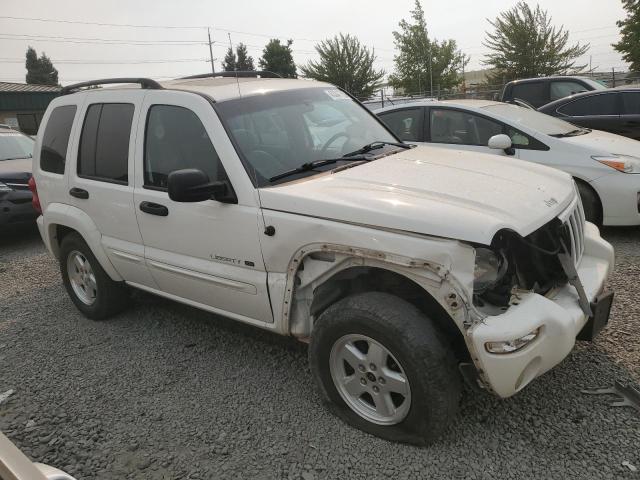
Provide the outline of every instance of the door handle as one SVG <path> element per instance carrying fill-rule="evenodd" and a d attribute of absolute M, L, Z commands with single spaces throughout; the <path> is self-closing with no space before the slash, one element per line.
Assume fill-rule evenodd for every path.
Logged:
<path fill-rule="evenodd" d="M 163 205 L 151 202 L 144 201 L 139 204 L 140 210 L 146 213 L 159 216 L 168 216 L 169 213 L 168 208 Z"/>
<path fill-rule="evenodd" d="M 89 192 L 83 189 L 75 187 L 74 187 L 69 190 L 69 194 L 74 197 L 81 199 L 88 199 L 89 197 Z"/>

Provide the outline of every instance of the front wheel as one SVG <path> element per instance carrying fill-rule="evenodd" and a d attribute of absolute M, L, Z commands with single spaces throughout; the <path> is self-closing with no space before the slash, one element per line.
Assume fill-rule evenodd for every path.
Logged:
<path fill-rule="evenodd" d="M 431 320 L 406 301 L 387 293 L 369 292 L 347 297 L 326 310 L 317 321 L 312 334 L 309 355 L 311 368 L 324 400 L 328 403 L 338 416 L 355 427 L 388 440 L 419 444 L 429 444 L 442 433 L 456 413 L 460 396 L 461 382 L 453 353 L 441 342 L 439 333 Z"/>

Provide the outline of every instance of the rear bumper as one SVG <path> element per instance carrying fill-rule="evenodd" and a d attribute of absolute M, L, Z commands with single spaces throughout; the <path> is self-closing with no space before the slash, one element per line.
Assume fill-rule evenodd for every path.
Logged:
<path fill-rule="evenodd" d="M 523 294 L 518 305 L 512 305 L 504 314 L 488 317 L 467 331 L 467 341 L 471 343 L 475 356 L 476 367 L 481 371 L 483 380 L 499 397 L 508 397 L 516 393 L 538 376 L 549 370 L 562 361 L 574 347 L 576 337 L 584 327 L 588 319 L 579 306 L 577 293 L 574 287 L 568 284 L 548 297 L 532 293 Z M 593 301 L 601 291 L 614 263 L 614 252 L 610 244 L 601 238 L 598 229 L 588 222 L 585 226 L 585 249 L 583 258 L 577 270 L 589 300 Z M 520 350 L 505 354 L 491 354 L 484 348 L 487 342 L 511 341 L 522 337 L 539 328 L 539 335 L 530 343 Z"/>
<path fill-rule="evenodd" d="M 23 222 L 33 221 L 39 214 L 34 210 L 31 202 L 32 196 L 31 191 L 21 190 L 15 190 L 4 194 L 0 194 L 0 225 L 4 225 Z"/>

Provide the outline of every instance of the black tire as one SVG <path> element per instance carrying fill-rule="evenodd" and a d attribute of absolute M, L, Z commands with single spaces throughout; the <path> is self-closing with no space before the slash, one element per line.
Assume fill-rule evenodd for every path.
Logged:
<path fill-rule="evenodd" d="M 113 316 L 123 310 L 129 303 L 129 292 L 124 282 L 113 281 L 103 269 L 82 237 L 76 233 L 70 233 L 63 238 L 60 250 L 60 268 L 64 285 L 68 294 L 75 305 L 86 317 L 95 320 L 102 320 Z M 68 268 L 68 258 L 74 252 L 80 252 L 89 263 L 95 279 L 96 289 L 95 300 L 90 304 L 85 303 L 74 290 L 71 284 Z"/>
<path fill-rule="evenodd" d="M 580 181 L 576 182 L 582 202 L 586 220 L 598 226 L 602 226 L 602 209 L 600 201 L 596 193 L 589 187 Z"/>
<path fill-rule="evenodd" d="M 442 434 L 457 413 L 461 392 L 461 379 L 453 352 L 444 345 L 434 323 L 410 303 L 390 294 L 377 292 L 368 292 L 347 297 L 328 308 L 319 318 L 313 329 L 309 350 L 309 360 L 311 369 L 324 401 L 340 418 L 359 429 L 388 440 L 421 445 L 432 443 Z M 376 341 L 389 351 L 397 360 L 408 380 L 411 392 L 410 408 L 403 420 L 393 425 L 381 425 L 368 420 L 357 413 L 344 401 L 333 380 L 330 369 L 330 358 L 333 345 L 347 334 L 365 335 Z"/>

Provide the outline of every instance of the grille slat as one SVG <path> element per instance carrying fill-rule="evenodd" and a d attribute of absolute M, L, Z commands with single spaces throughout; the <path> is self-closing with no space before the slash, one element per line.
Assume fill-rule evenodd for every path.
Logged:
<path fill-rule="evenodd" d="M 564 222 L 565 232 L 565 239 L 568 243 L 568 246 L 571 250 L 571 255 L 575 265 L 579 265 L 584 252 L 584 232 L 585 220 L 584 211 L 579 196 L 577 200 L 570 208 L 572 208 L 571 213 L 566 218 Z"/>

